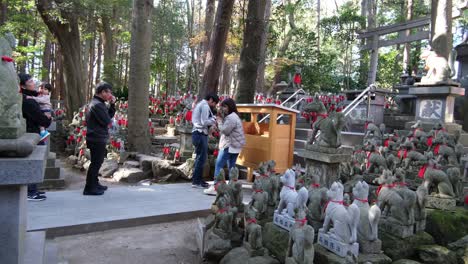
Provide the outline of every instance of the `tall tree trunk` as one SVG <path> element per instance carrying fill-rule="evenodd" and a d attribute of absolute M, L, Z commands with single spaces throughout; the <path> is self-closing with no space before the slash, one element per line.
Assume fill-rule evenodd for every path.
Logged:
<path fill-rule="evenodd" d="M 129 64 L 129 55 L 127 52 L 125 55 L 125 67 L 124 82 L 124 86 L 128 87 L 128 80 Z"/>
<path fill-rule="evenodd" d="M 101 73 L 102 55 L 102 38 L 103 40 L 102 34 L 99 34 L 98 37 L 99 37 L 98 41 L 97 54 L 96 67 L 96 71 L 95 84 L 98 84 L 100 81 L 101 83 Z"/>
<path fill-rule="evenodd" d="M 372 48 L 370 52 L 370 63 L 369 70 L 367 78 L 367 84 L 368 86 L 375 83 L 377 73 L 378 63 L 378 55 L 379 51 L 378 47 L 379 37 L 380 36 L 376 35 L 370 40 L 372 44 Z M 367 3 L 367 12 L 368 10 L 367 19 L 367 28 L 370 29 L 377 27 L 376 21 L 377 17 L 377 5 L 376 1 L 369 0 Z"/>
<path fill-rule="evenodd" d="M 111 27 L 111 18 L 107 15 L 102 15 L 101 18 L 103 29 L 103 41 L 104 51 L 103 80 L 112 84 L 115 86 L 117 85 L 116 81 L 115 60 L 115 46 L 113 36 L 113 31 Z"/>
<path fill-rule="evenodd" d="M 262 38 L 263 32 L 266 30 L 264 26 L 264 18 L 265 14 L 266 0 L 258 0 L 256 1 L 249 1 L 248 6 L 246 25 L 240 57 L 239 78 L 239 84 L 237 96 L 237 101 L 240 103 L 253 103 L 255 94 L 255 88 L 258 68 L 261 60 L 261 54 L 257 51 L 261 50 Z"/>
<path fill-rule="evenodd" d="M 294 14 L 297 7 L 300 4 L 301 0 L 297 0 L 294 5 L 290 8 L 287 9 L 288 15 L 288 21 L 290 28 L 283 41 L 280 46 L 279 50 L 277 54 L 277 58 L 281 58 L 284 57 L 287 50 L 291 41 L 293 36 L 297 30 L 297 27 L 295 23 L 295 18 Z M 273 91 L 274 92 L 275 92 L 273 88 L 274 88 L 275 84 L 280 82 L 281 68 L 279 67 L 275 67 L 275 72 L 272 85 L 271 87 Z M 287 5 L 291 5 L 290 0 L 286 0 Z"/>
<path fill-rule="evenodd" d="M 206 60 L 206 58 L 210 45 L 211 38 L 214 21 L 215 0 L 207 0 L 206 4 L 205 21 L 205 38 L 203 46 L 203 67 L 204 67 Z"/>
<path fill-rule="evenodd" d="M 229 62 L 225 59 L 224 62 L 223 71 L 222 88 L 223 94 L 231 95 L 230 94 L 230 90 L 231 72 L 231 66 Z"/>
<path fill-rule="evenodd" d="M 78 23 L 78 13 L 75 6 L 71 7 L 69 6 L 62 8 L 55 6 L 53 6 L 51 0 L 37 0 L 36 2 L 38 10 L 45 23 L 51 32 L 57 39 L 60 46 L 63 60 L 65 88 L 66 92 L 68 113 L 68 118 L 71 119 L 73 112 L 79 109 L 84 103 L 84 95 L 82 91 L 82 87 L 85 82 L 83 79 L 83 71 L 81 50 L 80 35 Z M 50 15 L 55 12 L 60 12 L 62 18 Z M 57 1 L 53 2 L 57 4 Z"/>
<path fill-rule="evenodd" d="M 367 71 L 368 65 L 367 60 L 368 58 L 367 53 L 368 52 L 363 49 L 366 43 L 366 39 L 361 39 L 360 42 L 360 49 L 359 54 L 360 52 L 359 69 L 359 85 L 362 86 L 366 85 L 367 77 Z M 367 7 L 368 9 L 367 1 L 369 0 L 361 0 L 361 16 L 366 18 L 367 14 Z M 362 30 L 363 30 L 367 29 L 365 21 L 361 26 Z"/>
<path fill-rule="evenodd" d="M 92 22 L 91 30 L 92 29 L 94 29 L 92 38 L 90 40 L 89 58 L 88 65 L 88 75 L 87 77 L 88 83 L 85 94 L 86 96 L 86 100 L 89 100 L 91 97 L 91 91 L 93 87 L 94 81 L 94 70 L 95 66 L 94 63 L 96 59 L 96 39 L 97 35 L 96 30 L 96 26 L 95 22 Z"/>
<path fill-rule="evenodd" d="M 186 90 L 188 91 L 192 89 L 193 83 L 193 77 L 192 79 L 193 70 L 195 63 L 195 47 L 194 45 L 190 45 L 189 50 L 190 48 L 190 62 L 186 69 L 187 71 L 186 75 L 187 77 Z M 190 1 L 186 0 L 187 12 L 187 19 L 188 35 L 189 41 L 190 43 L 190 39 L 193 37 L 194 17 L 194 0 Z"/>
<path fill-rule="evenodd" d="M 266 0 L 266 3 L 264 19 L 264 29 L 262 33 L 261 39 L 260 52 L 259 50 L 260 56 L 260 63 L 258 67 L 257 75 L 256 86 L 258 92 L 265 92 L 265 73 L 266 63 L 265 65 L 266 57 L 266 45 L 268 37 L 268 27 L 269 21 L 271 14 L 271 0 Z"/>
<path fill-rule="evenodd" d="M 7 0 L 0 0 L 0 26 L 4 24 L 7 20 L 8 2 Z"/>
<path fill-rule="evenodd" d="M 46 36 L 44 47 L 42 62 L 42 66 L 41 79 L 44 82 L 50 83 L 50 78 L 51 58 L 51 47 L 52 49 L 51 41 L 51 37 L 48 33 Z"/>
<path fill-rule="evenodd" d="M 411 75 L 412 69 L 409 69 L 410 63 L 410 57 L 411 45 L 410 43 L 406 43 L 404 44 L 403 57 L 403 71 Z M 412 19 L 413 13 L 413 0 L 406 0 L 406 21 L 410 21 Z M 406 30 L 404 34 L 407 38 L 410 34 L 410 30 Z"/>
<path fill-rule="evenodd" d="M 27 64 L 27 60 L 25 59 L 26 60 L 17 63 L 18 71 L 18 72 L 22 73 L 26 73 Z M 18 46 L 27 48 L 26 47 L 28 46 L 28 39 L 24 37 L 22 37 L 18 42 Z M 27 56 L 27 53 L 25 52 L 21 52 L 22 57 L 23 56 Z M 20 35 L 22 36 L 26 36 L 26 34 L 23 30 Z"/>
<path fill-rule="evenodd" d="M 320 32 L 321 12 L 321 1 L 319 0 L 317 0 L 317 23 L 316 27 L 317 41 L 317 52 L 320 53 Z"/>
<path fill-rule="evenodd" d="M 223 60 L 227 37 L 229 31 L 232 12 L 235 0 L 220 0 L 218 4 L 216 18 L 215 27 L 208 52 L 207 52 L 202 84 L 199 91 L 199 97 L 203 97 L 210 93 L 216 93 L 218 89 L 218 85 L 222 62 Z"/>
<path fill-rule="evenodd" d="M 148 129 L 148 121 L 149 113 L 148 109 L 149 99 L 150 56 L 151 50 L 151 17 L 153 5 L 153 0 L 134 0 L 133 6 L 132 23 L 132 31 L 130 53 L 130 69 L 129 92 L 129 101 L 128 118 L 129 122 L 128 137 L 128 147 L 130 151 L 136 151 L 142 153 L 148 153 L 150 144 Z"/>

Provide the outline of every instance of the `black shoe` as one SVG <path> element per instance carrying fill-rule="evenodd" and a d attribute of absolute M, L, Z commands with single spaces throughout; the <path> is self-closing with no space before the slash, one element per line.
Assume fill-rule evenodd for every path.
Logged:
<path fill-rule="evenodd" d="M 89 190 L 85 189 L 83 192 L 83 195 L 103 195 L 104 193 L 104 191 L 97 188 L 93 190 Z"/>
<path fill-rule="evenodd" d="M 27 199 L 29 200 L 27 201 L 42 201 L 46 199 L 46 196 L 38 194 L 39 193 L 35 193 L 35 194 L 28 195 Z"/>
<path fill-rule="evenodd" d="M 99 190 L 105 191 L 109 188 L 106 186 L 102 185 L 98 183 L 97 188 Z"/>
<path fill-rule="evenodd" d="M 45 192 L 43 191 L 38 191 L 37 194 L 45 196 Z"/>

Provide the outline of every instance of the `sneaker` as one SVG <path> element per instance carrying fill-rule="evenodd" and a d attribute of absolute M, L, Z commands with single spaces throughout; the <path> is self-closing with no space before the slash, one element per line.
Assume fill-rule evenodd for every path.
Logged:
<path fill-rule="evenodd" d="M 47 130 L 44 130 L 40 132 L 40 141 L 44 141 L 50 134 Z"/>
<path fill-rule="evenodd" d="M 209 188 L 204 190 L 204 194 L 209 195 L 215 196 L 217 195 L 217 191 L 215 190 L 215 186 L 213 185 L 212 184 Z"/>
<path fill-rule="evenodd" d="M 97 189 L 91 190 L 87 190 L 86 188 L 83 192 L 83 195 L 94 195 L 92 196 L 102 195 L 104 194 L 104 190 L 102 190 L 95 188 Z"/>
<path fill-rule="evenodd" d="M 27 200 L 30 201 L 42 201 L 46 199 L 46 196 L 42 195 L 38 193 L 35 194 L 29 195 L 28 194 Z"/>
<path fill-rule="evenodd" d="M 98 183 L 97 188 L 99 190 L 105 191 L 109 188 L 106 186 L 102 185 Z"/>
<path fill-rule="evenodd" d="M 192 183 L 192 188 L 203 189 L 205 189 L 209 187 L 209 184 L 205 183 L 197 184 Z"/>

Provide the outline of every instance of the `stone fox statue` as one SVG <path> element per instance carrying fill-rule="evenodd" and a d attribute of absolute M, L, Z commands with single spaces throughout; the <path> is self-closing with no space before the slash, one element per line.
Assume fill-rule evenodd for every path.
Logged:
<path fill-rule="evenodd" d="M 360 219 L 358 227 L 358 241 L 375 241 L 378 237 L 378 224 L 381 214 L 381 210 L 377 205 L 369 206 L 368 198 L 369 190 L 369 185 L 364 181 L 362 182 L 357 182 L 353 189 L 353 195 L 354 199 L 353 203 L 359 208 L 360 212 Z"/>
<path fill-rule="evenodd" d="M 377 195 L 378 197 L 378 205 L 382 212 L 384 216 L 388 217 L 388 219 L 397 223 L 401 225 L 410 225 L 414 224 L 414 210 L 416 203 L 416 195 L 414 192 L 400 191 L 396 188 L 398 184 L 395 177 L 393 176 L 391 171 L 385 170 L 380 177 L 374 180 L 380 184 Z"/>
<path fill-rule="evenodd" d="M 377 173 L 384 169 L 387 169 L 387 162 L 384 156 L 377 150 L 377 146 L 375 145 L 369 145 L 368 149 L 370 152 L 368 156 L 367 172 L 369 173 L 373 173 L 377 171 Z"/>
<path fill-rule="evenodd" d="M 452 184 L 449 178 L 445 172 L 435 168 L 437 167 L 434 160 L 432 158 L 432 152 L 427 152 L 426 154 L 428 158 L 428 163 L 421 168 L 420 173 L 420 177 L 424 180 L 423 184 L 428 191 L 430 192 L 432 186 L 436 189 L 436 195 L 441 197 L 454 198 L 456 193 L 454 193 Z"/>
<path fill-rule="evenodd" d="M 427 70 L 427 75 L 423 77 L 422 82 L 436 82 L 445 81 L 454 76 L 455 72 L 454 61 L 457 55 L 456 51 L 452 50 L 449 56 L 448 60 L 445 58 L 437 54 L 436 51 L 428 50 L 424 50 L 420 56 L 421 59 L 425 60 L 425 70 Z"/>
<path fill-rule="evenodd" d="M 306 205 L 308 200 L 308 193 L 307 188 L 303 187 L 298 191 L 295 190 L 295 173 L 292 169 L 288 169 L 283 176 L 280 177 L 280 179 L 283 184 L 280 194 L 280 201 L 278 207 L 276 211 L 281 214 L 287 213 L 290 217 L 294 218 L 295 214 L 293 210 L 299 208 L 306 209 Z"/>
<path fill-rule="evenodd" d="M 357 241 L 357 229 L 360 217 L 360 211 L 357 205 L 352 204 L 347 207 L 343 206 L 343 194 L 344 188 L 342 184 L 338 182 L 334 182 L 328 191 L 327 194 L 330 200 L 325 211 L 325 217 L 323 229 L 326 232 L 330 231 L 330 235 L 334 238 L 345 243 L 351 244 Z M 330 229 L 330 222 L 333 222 L 333 229 Z"/>
<path fill-rule="evenodd" d="M 318 97 L 316 97 L 313 102 L 310 103 L 304 107 L 304 112 L 310 113 L 314 119 L 312 135 L 308 140 L 308 144 L 317 144 L 318 146 L 332 148 L 337 148 L 341 146 L 341 131 L 345 123 L 344 114 L 342 113 L 333 112 L 329 114 L 327 113 L 327 109 Z M 318 136 L 317 140 L 316 138 L 317 134 Z M 320 134 L 317 133 L 320 131 Z"/>

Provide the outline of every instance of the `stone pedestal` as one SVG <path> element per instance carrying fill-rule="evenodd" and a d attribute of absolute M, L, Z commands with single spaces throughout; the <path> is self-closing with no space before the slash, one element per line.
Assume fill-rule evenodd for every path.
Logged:
<path fill-rule="evenodd" d="M 329 189 L 333 182 L 339 180 L 339 169 L 340 163 L 350 161 L 351 155 L 341 150 L 343 149 L 334 150 L 337 152 L 333 153 L 320 152 L 306 149 L 307 150 L 299 150 L 297 155 L 305 160 L 306 166 L 306 174 L 311 175 L 315 175 L 319 176 L 320 180 L 320 185 L 328 187 Z"/>
<path fill-rule="evenodd" d="M 364 241 L 359 241 L 359 246 L 360 252 L 364 253 L 365 254 L 377 254 L 381 253 L 382 243 L 382 241 L 378 239 L 374 240 L 376 241 L 370 241 L 362 240 Z"/>
<path fill-rule="evenodd" d="M 379 224 L 379 230 L 383 230 L 382 231 L 393 235 L 394 236 L 401 238 L 406 238 L 414 235 L 414 226 L 412 225 L 402 225 L 395 223 L 392 222 L 384 218 L 381 218 Z"/>
<path fill-rule="evenodd" d="M 193 154 L 194 149 L 192 141 L 192 127 L 178 126 L 177 129 L 178 134 L 179 132 L 180 142 L 180 148 L 181 160 L 185 160 L 192 157 L 192 152 Z"/>
<path fill-rule="evenodd" d="M 417 86 L 409 89 L 409 94 L 415 95 L 417 98 L 415 117 L 416 121 L 420 120 L 424 130 L 429 131 L 433 127 L 436 122 L 442 122 L 449 133 L 453 133 L 454 131 L 461 130 L 461 126 L 455 123 L 454 122 L 454 109 L 455 97 L 465 95 L 465 89 L 456 86 L 448 85 L 441 85 L 417 84 Z M 413 122 L 408 122 L 405 126 L 406 129 L 410 130 L 411 125 L 413 125 L 415 121 Z"/>
<path fill-rule="evenodd" d="M 319 230 L 318 240 L 317 243 L 328 250 L 343 258 L 347 256 L 348 252 L 350 252 L 355 256 L 357 257 L 359 253 L 359 244 L 355 242 L 355 243 L 351 244 L 347 244 L 341 241 L 339 241 L 335 239 L 327 233 L 326 234 L 323 230 Z"/>
<path fill-rule="evenodd" d="M 441 198 L 430 195 L 427 196 L 426 208 L 430 208 L 442 210 L 451 210 L 455 209 L 456 203 L 456 199 L 450 198 Z"/>
<path fill-rule="evenodd" d="M 34 150 L 28 157 L 22 158 L 0 158 L 0 196 L 0 246 L 0 263 L 19 264 L 24 263 L 25 248 L 27 209 L 27 184 L 42 182 L 44 174 L 46 149 L 46 146 L 37 146 Z"/>
<path fill-rule="evenodd" d="M 289 231 L 294 227 L 295 223 L 295 219 L 290 217 L 286 214 L 282 214 L 277 212 L 274 213 L 273 222 L 274 224 L 288 231 Z"/>

